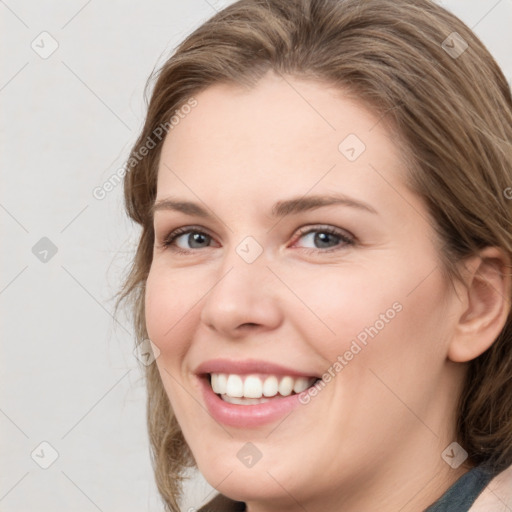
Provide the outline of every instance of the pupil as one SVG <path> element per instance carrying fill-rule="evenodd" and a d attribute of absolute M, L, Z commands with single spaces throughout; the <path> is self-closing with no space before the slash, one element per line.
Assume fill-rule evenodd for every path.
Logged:
<path fill-rule="evenodd" d="M 315 235 L 315 242 L 316 244 L 317 242 L 320 247 L 330 246 L 329 244 L 329 240 L 332 236 L 330 233 L 320 232 Z M 321 245 L 324 244 L 326 245 Z"/>
<path fill-rule="evenodd" d="M 191 247 L 194 247 L 194 243 L 198 243 L 201 244 L 201 242 L 205 243 L 206 238 L 205 236 L 199 233 L 191 233 L 189 236 L 189 243 Z"/>

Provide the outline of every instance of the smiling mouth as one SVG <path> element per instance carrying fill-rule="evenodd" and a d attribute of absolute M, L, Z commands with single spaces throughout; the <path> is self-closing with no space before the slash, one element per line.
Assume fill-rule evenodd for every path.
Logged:
<path fill-rule="evenodd" d="M 315 377 L 295 377 L 283 375 L 253 374 L 244 375 L 221 373 L 211 373 L 207 375 L 208 381 L 214 393 L 218 395 L 223 401 L 233 404 L 242 405 L 252 405 L 259 404 L 300 393 L 311 387 L 320 379 Z"/>

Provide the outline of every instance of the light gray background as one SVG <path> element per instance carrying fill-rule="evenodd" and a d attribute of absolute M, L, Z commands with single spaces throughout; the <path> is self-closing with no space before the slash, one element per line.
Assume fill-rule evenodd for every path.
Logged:
<path fill-rule="evenodd" d="M 114 322 L 112 297 L 119 287 L 120 277 L 132 257 L 139 231 L 125 218 L 120 185 L 99 201 L 91 193 L 122 166 L 144 120 L 143 88 L 150 72 L 188 33 L 229 2 L 208 0 L 132 2 L 87 0 L 32 2 L 0 1 L 2 66 L 0 73 L 2 185 L 0 191 L 2 270 L 0 281 L 0 301 L 2 312 L 0 411 L 1 446 L 0 509 L 5 512 L 37 511 L 163 511 L 153 480 L 145 422 L 145 394 L 138 363 L 133 353 L 132 327 L 126 318 Z M 441 2 L 474 29 L 495 56 L 510 82 L 512 75 L 512 0 L 448 0 Z M 192 480 L 182 510 L 198 506 L 211 498 L 211 489 L 197 474 Z M 42 237 L 48 237 L 59 251 L 45 263 L 39 260 L 31 250 Z M 46 60 L 30 47 L 33 41 L 39 52 L 49 51 L 51 42 L 42 32 L 49 32 L 59 46 Z M 37 464 L 51 461 L 51 450 L 40 442 L 48 442 L 60 455 L 47 470 Z"/>

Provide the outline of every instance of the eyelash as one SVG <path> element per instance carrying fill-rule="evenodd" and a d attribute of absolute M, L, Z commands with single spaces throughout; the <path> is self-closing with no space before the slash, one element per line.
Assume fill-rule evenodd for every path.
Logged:
<path fill-rule="evenodd" d="M 161 249 L 168 249 L 180 254 L 189 254 L 198 250 L 199 249 L 190 249 L 188 250 L 180 248 L 174 245 L 175 240 L 180 236 L 184 234 L 197 233 L 212 238 L 209 234 L 203 231 L 199 227 L 190 226 L 178 228 L 167 235 L 159 245 Z M 320 226 L 312 228 L 310 227 L 304 228 L 300 228 L 297 236 L 294 240 L 298 240 L 303 236 L 315 232 L 326 233 L 334 236 L 340 239 L 340 242 L 344 242 L 346 246 L 353 246 L 355 243 L 355 238 L 335 228 L 328 226 Z M 307 253 L 323 253 L 341 250 L 342 247 L 335 246 L 327 249 L 301 248 Z"/>

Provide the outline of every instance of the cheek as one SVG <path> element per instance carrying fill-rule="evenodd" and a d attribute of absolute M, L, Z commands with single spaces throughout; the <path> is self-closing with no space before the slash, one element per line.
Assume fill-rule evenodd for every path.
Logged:
<path fill-rule="evenodd" d="M 187 421 L 188 414 L 201 415 L 202 408 L 195 409 L 195 400 L 191 404 L 189 391 L 184 392 L 182 383 L 183 373 L 183 362 L 192 342 L 194 329 L 197 324 L 197 316 L 193 306 L 202 294 L 198 288 L 184 285 L 183 272 L 173 273 L 154 264 L 147 278 L 145 297 L 145 317 L 148 336 L 160 351 L 160 356 L 155 360 L 167 395 L 171 403 L 172 408 L 180 424 L 187 425 L 192 422 Z"/>
<path fill-rule="evenodd" d="M 148 335 L 152 342 L 156 344 L 164 357 L 165 361 L 179 361 L 175 356 L 186 351 L 188 338 L 186 326 L 194 314 L 193 306 L 197 301 L 200 294 L 196 287 L 186 286 L 183 280 L 167 271 L 162 271 L 158 265 L 153 265 L 146 281 L 145 304 L 145 316 Z M 174 356 L 167 359 L 166 354 Z"/>
<path fill-rule="evenodd" d="M 365 267 L 342 268 L 325 267 L 325 269 L 315 268 L 308 272 L 302 272 L 300 281 L 290 273 L 288 282 L 294 283 L 293 289 L 297 298 L 287 301 L 288 308 L 285 314 L 293 320 L 306 338 L 316 345 L 314 350 L 323 352 L 324 357 L 330 361 L 335 360 L 337 356 L 350 348 L 352 340 L 359 339 L 364 346 L 365 340 L 370 340 L 374 333 L 388 330 L 390 324 L 401 315 L 403 295 L 400 279 L 391 279 L 389 284 L 378 278 L 379 272 Z"/>
<path fill-rule="evenodd" d="M 409 264 L 402 272 L 388 273 L 386 289 L 375 290 L 366 300 L 355 300 L 351 309 L 350 334 L 343 341 L 353 347 L 354 340 L 361 349 L 352 359 L 346 375 L 350 380 L 354 379 L 358 389 L 374 390 L 368 394 L 367 402 L 371 402 L 371 396 L 380 396 L 381 405 L 387 404 L 394 410 L 395 396 L 386 387 L 399 394 L 400 398 L 415 410 L 423 410 L 433 394 L 443 370 L 452 327 L 451 322 L 449 292 L 443 277 L 437 269 L 431 273 L 432 267 L 427 265 L 416 268 Z"/>
<path fill-rule="evenodd" d="M 416 257 L 416 266 L 410 261 L 382 261 L 380 265 L 316 269 L 310 272 L 302 272 L 300 280 L 290 272 L 288 278 L 299 301 L 294 298 L 295 308 L 289 300 L 286 315 L 299 325 L 303 335 L 326 360 L 332 363 L 348 350 L 358 354 L 359 360 L 388 361 L 393 358 L 397 363 L 406 356 L 421 361 L 422 357 L 437 358 L 439 364 L 443 357 L 438 348 L 448 333 L 446 302 L 446 288 L 439 270 L 435 270 L 425 279 L 426 275 L 435 267 L 435 261 Z M 349 353 L 347 358 L 356 359 Z"/>

